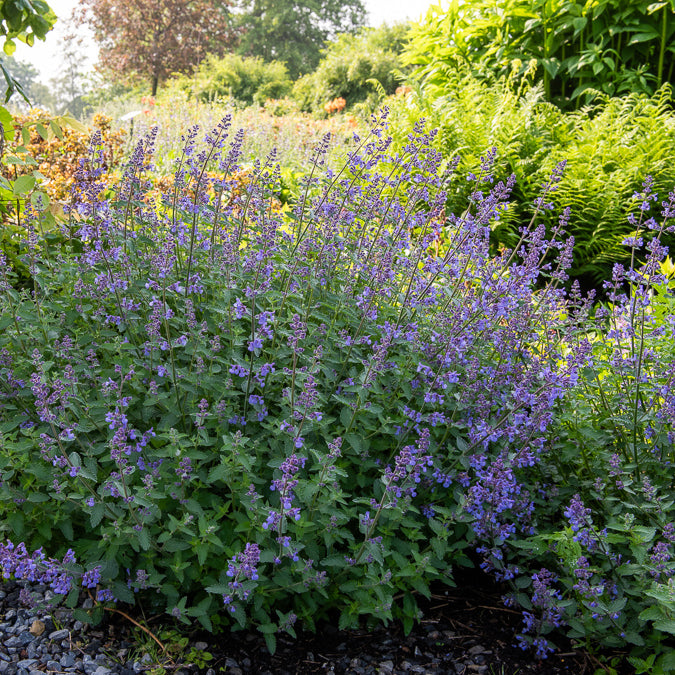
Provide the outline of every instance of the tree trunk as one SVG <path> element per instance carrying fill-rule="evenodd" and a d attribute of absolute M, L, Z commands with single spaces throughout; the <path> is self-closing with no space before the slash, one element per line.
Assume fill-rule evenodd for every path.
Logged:
<path fill-rule="evenodd" d="M 155 74 L 152 75 L 151 96 L 155 97 L 157 93 L 158 83 L 158 76 Z"/>

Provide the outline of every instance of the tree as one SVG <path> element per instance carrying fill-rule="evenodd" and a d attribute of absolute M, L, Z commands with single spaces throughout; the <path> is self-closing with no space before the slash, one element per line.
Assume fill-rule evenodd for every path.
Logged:
<path fill-rule="evenodd" d="M 152 95 L 156 95 L 158 84 L 173 73 L 190 73 L 208 53 L 221 53 L 234 44 L 234 32 L 231 26 L 228 0 L 80 0 L 78 20 L 91 28 L 100 47 L 100 65 L 118 79 L 122 76 L 137 75 L 150 80 Z"/>
<path fill-rule="evenodd" d="M 312 71 L 318 65 L 322 50 L 327 42 L 341 33 L 353 33 L 365 26 L 366 11 L 362 0 L 242 0 L 241 6 L 243 13 L 238 16 L 242 34 L 238 51 L 245 56 L 260 56 L 266 61 L 278 60 L 286 63 L 290 76 L 294 79 L 300 75 Z"/>
<path fill-rule="evenodd" d="M 79 119 L 83 117 L 89 105 L 85 98 L 89 88 L 88 78 L 83 69 L 84 59 L 82 50 L 83 38 L 75 30 L 71 30 L 60 39 L 59 49 L 63 62 L 60 72 L 60 75 L 50 80 L 51 90 L 53 94 L 55 111 L 61 114 L 68 113 Z M 74 28 L 68 24 L 69 29 Z"/>
<path fill-rule="evenodd" d="M 42 0 L 0 0 L 0 39 L 3 44 L 3 52 L 10 57 L 16 49 L 15 39 L 32 46 L 35 39 L 45 40 L 46 35 L 52 28 L 56 20 L 56 16 L 47 3 Z M 6 103 L 17 90 L 27 102 L 28 100 L 21 85 L 6 69 L 4 64 L 0 63 L 0 69 L 6 81 L 5 101 Z"/>

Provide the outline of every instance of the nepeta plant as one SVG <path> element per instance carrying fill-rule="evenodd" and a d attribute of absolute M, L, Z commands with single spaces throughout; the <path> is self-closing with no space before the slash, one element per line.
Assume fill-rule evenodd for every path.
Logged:
<path fill-rule="evenodd" d="M 137 145 L 120 187 L 110 197 L 102 181 L 96 137 L 89 157 L 81 162 L 64 235 L 69 243 L 58 257 L 46 256 L 38 235 L 39 213 L 29 220 L 26 254 L 33 287 L 17 292 L 12 269 L 2 262 L 0 525 L 4 576 L 43 578 L 75 605 L 80 588 L 95 590 L 97 601 L 151 602 L 182 621 L 258 626 L 274 649 L 276 631 L 292 631 L 296 619 L 309 628 L 328 611 L 339 610 L 341 627 L 357 625 L 361 617 L 384 621 L 400 616 L 408 628 L 419 615 L 413 592 L 428 594 L 431 580 L 452 581 L 452 566 L 467 563 L 466 548 L 476 545 L 487 569 L 497 569 L 505 541 L 517 541 L 536 531 L 539 482 L 531 480 L 546 453 L 556 403 L 576 383 L 590 351 L 589 340 L 571 340 L 562 285 L 573 244 L 564 234 L 568 211 L 551 233 L 533 219 L 515 249 L 489 256 L 489 230 L 507 204 L 514 181 L 493 183 L 491 151 L 472 181 L 471 201 L 461 215 L 443 213 L 457 160 L 447 162 L 432 149 L 433 136 L 418 123 L 401 153 L 391 152 L 384 114 L 338 172 L 323 171 L 329 139 L 321 141 L 295 207 L 280 212 L 273 203 L 280 176 L 273 157 L 256 165 L 245 191 L 234 185 L 243 140 L 225 118 L 199 145 L 197 128 L 186 133 L 171 192 L 155 201 L 147 181 L 152 169 L 153 134 Z M 549 208 L 548 196 L 560 180 L 562 164 L 544 187 L 536 213 Z"/>
<path fill-rule="evenodd" d="M 615 265 L 612 280 L 606 283 L 607 303 L 595 306 L 572 293 L 571 314 L 578 327 L 575 340 L 591 340 L 591 357 L 579 377 L 579 386 L 565 396 L 551 440 L 551 449 L 540 466 L 541 474 L 557 488 L 544 493 L 536 509 L 539 519 L 536 533 L 527 541 L 516 542 L 516 549 L 503 557 L 523 567 L 522 551 L 546 561 L 555 574 L 549 586 L 556 617 L 547 616 L 550 607 L 528 598 L 521 593 L 516 598 L 531 609 L 521 641 L 526 646 L 534 644 L 541 653 L 541 637 L 562 623 L 569 626 L 569 636 L 614 647 L 632 644 L 634 665 L 641 663 L 641 656 L 650 655 L 664 673 L 675 667 L 671 654 L 675 625 L 671 594 L 675 563 L 673 512 L 673 465 L 675 457 L 675 301 L 672 284 L 661 271 L 667 250 L 661 243 L 662 234 L 674 231 L 675 195 L 673 191 L 661 203 L 659 220 L 649 215 L 658 198 L 648 177 L 641 192 L 634 195 L 635 213 L 629 217 L 634 230 L 624 243 L 631 248 L 631 267 Z M 517 588 L 537 587 L 535 576 L 516 579 Z M 646 247 L 645 263 L 639 266 L 637 250 Z M 643 238 L 645 229 L 653 236 Z"/>

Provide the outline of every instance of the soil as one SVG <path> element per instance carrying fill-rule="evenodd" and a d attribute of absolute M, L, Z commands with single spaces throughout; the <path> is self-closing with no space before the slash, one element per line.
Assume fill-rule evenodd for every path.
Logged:
<path fill-rule="evenodd" d="M 270 654 L 260 633 L 254 632 L 223 633 L 216 635 L 200 631 L 190 634 L 190 646 L 200 643 L 199 647 L 213 656 L 212 661 L 199 667 L 176 659 L 175 664 L 166 668 L 168 673 L 230 673 L 234 675 L 250 673 L 265 675 L 347 673 L 355 675 L 412 673 L 462 675 L 591 675 L 597 674 L 628 675 L 636 672 L 627 661 L 625 652 L 590 652 L 561 635 L 549 636 L 559 649 L 546 660 L 536 660 L 531 652 L 525 652 L 515 646 L 515 635 L 522 630 L 521 612 L 504 607 L 501 598 L 505 590 L 474 571 L 456 575 L 457 588 L 433 587 L 431 599 L 417 599 L 425 618 L 406 636 L 399 621 L 373 631 L 361 630 L 338 631 L 330 622 L 319 626 L 316 634 L 299 631 L 296 641 L 287 635 L 279 636 L 275 655 Z M 118 628 L 127 632 L 130 623 L 116 616 L 110 623 L 125 622 Z M 155 632 L 160 631 L 160 623 L 147 625 Z M 109 625 L 108 634 L 121 634 Z"/>

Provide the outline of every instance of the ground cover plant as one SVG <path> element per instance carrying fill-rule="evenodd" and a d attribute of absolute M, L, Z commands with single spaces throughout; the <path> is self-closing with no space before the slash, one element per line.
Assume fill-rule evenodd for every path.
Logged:
<path fill-rule="evenodd" d="M 635 645 L 635 660 L 665 651 L 672 626 L 672 542 L 669 468 L 673 445 L 673 301 L 658 267 L 665 254 L 659 237 L 671 227 L 675 193 L 664 200 L 659 221 L 647 217 L 655 197 L 648 181 L 636 204 L 631 245 L 639 249 L 645 231 L 654 231 L 646 268 L 617 269 L 608 320 L 596 311 L 597 326 L 586 322 L 591 303 L 564 292 L 574 242 L 564 232 L 572 213 L 565 209 L 550 232 L 541 221 L 563 177 L 563 162 L 544 183 L 531 222 L 522 226 L 517 244 L 492 255 L 489 233 L 506 210 L 516 180 L 494 181 L 495 149 L 483 156 L 471 175 L 456 175 L 458 158 L 445 159 L 434 149 L 435 135 L 418 122 L 401 151 L 393 151 L 383 114 L 340 169 L 326 168 L 328 139 L 321 142 L 292 208 L 278 209 L 274 197 L 281 184 L 273 156 L 254 165 L 251 181 L 238 182 L 243 138 L 226 117 L 198 144 L 198 129 L 186 131 L 171 190 L 157 198 L 152 175 L 153 132 L 138 144 L 122 179 L 111 191 L 103 178 L 99 136 L 78 170 L 63 249 L 57 254 L 40 241 L 40 212 L 27 209 L 24 259 L 31 273 L 30 288 L 16 289 L 14 271 L 3 258 L 0 352 L 0 562 L 5 576 L 44 580 L 73 607 L 82 589 L 96 597 L 95 620 L 114 602 L 146 604 L 188 624 L 194 618 L 210 630 L 256 626 L 274 649 L 276 634 L 337 611 L 341 628 L 400 618 L 407 627 L 419 618 L 415 593 L 427 594 L 431 581 L 452 582 L 452 569 L 477 555 L 485 569 L 514 584 L 512 601 L 526 610 L 521 642 L 544 658 L 553 647 L 550 631 L 561 628 L 584 640 Z M 448 196 L 468 181 L 472 187 L 462 210 L 446 212 Z M 580 385 L 589 396 L 578 406 Z"/>

